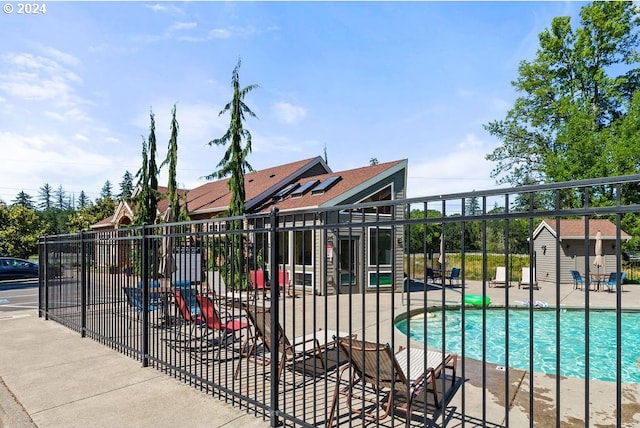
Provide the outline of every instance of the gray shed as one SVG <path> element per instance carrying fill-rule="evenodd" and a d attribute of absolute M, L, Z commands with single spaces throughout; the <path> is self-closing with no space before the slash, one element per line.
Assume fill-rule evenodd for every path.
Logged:
<path fill-rule="evenodd" d="M 585 219 L 560 219 L 558 231 L 555 219 L 546 219 L 541 222 L 533 233 L 533 246 L 536 263 L 536 272 L 537 280 L 554 283 L 556 279 L 556 241 L 559 241 L 560 283 L 574 283 L 570 271 L 575 269 L 583 275 L 585 274 L 585 258 L 588 258 L 588 267 L 591 274 L 599 271 L 593 263 L 595 255 L 595 239 L 597 232 L 601 231 L 604 257 L 604 265 L 599 269 L 600 273 L 616 271 L 616 225 L 607 219 L 589 219 L 589 237 L 585 238 Z M 627 233 L 621 230 L 621 240 L 625 241 L 631 238 Z"/>

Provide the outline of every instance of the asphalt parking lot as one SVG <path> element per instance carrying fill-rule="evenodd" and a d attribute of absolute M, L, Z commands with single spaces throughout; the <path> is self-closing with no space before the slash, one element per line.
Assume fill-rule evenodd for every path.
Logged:
<path fill-rule="evenodd" d="M 12 312 L 38 308 L 38 279 L 0 281 L 0 317 L 4 317 Z"/>

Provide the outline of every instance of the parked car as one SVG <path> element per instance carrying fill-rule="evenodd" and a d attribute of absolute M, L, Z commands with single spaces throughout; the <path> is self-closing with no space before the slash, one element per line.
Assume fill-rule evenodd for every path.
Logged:
<path fill-rule="evenodd" d="M 32 262 L 24 259 L 8 257 L 0 257 L 0 280 L 8 279 L 37 278 L 39 275 L 39 268 L 38 264 Z"/>

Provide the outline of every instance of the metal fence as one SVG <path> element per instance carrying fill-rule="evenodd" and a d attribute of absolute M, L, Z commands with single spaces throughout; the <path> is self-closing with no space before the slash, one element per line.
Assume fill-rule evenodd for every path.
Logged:
<path fill-rule="evenodd" d="M 640 350 L 638 346 L 640 291 L 619 276 L 626 267 L 622 244 L 629 239 L 623 226 L 638 223 L 640 175 L 584 181 L 285 212 L 278 212 L 184 223 L 172 223 L 40 238 L 40 314 L 86 336 L 271 422 L 271 426 L 353 426 L 366 420 L 377 426 L 489 426 L 634 425 L 640 394 Z M 613 233 L 594 240 L 595 220 L 609 220 Z M 597 251 L 604 260 L 594 264 Z M 583 282 L 570 275 L 574 269 Z"/>

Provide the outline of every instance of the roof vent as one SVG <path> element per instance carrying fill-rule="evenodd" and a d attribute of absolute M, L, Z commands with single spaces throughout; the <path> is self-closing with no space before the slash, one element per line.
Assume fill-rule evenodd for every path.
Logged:
<path fill-rule="evenodd" d="M 329 189 L 335 184 L 339 181 L 340 181 L 342 177 L 340 176 L 334 176 L 328 178 L 322 182 L 311 191 L 312 195 L 321 194 L 325 192 Z"/>

